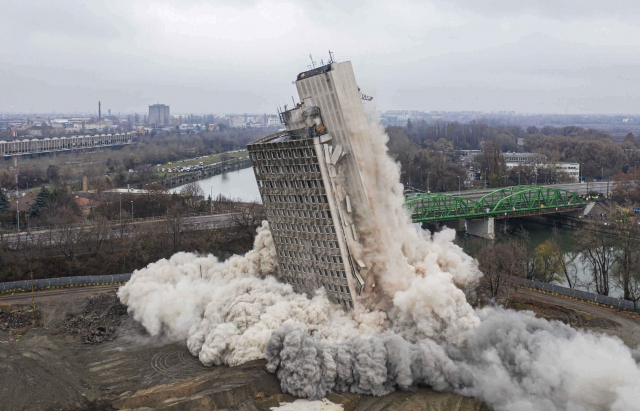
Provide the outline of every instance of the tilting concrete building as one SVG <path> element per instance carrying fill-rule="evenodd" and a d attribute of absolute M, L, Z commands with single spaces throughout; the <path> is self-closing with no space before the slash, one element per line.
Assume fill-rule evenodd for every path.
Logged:
<path fill-rule="evenodd" d="M 299 74 L 296 81 L 300 102 L 292 109 L 280 113 L 281 121 L 286 125 L 286 130 L 249 144 L 248 149 L 278 254 L 280 279 L 293 285 L 294 291 L 310 293 L 324 286 L 330 299 L 348 309 L 353 309 L 367 281 L 367 266 L 360 255 L 362 238 L 375 230 L 359 164 L 364 164 L 368 146 L 368 125 L 359 91 L 350 62 L 330 64 Z"/>

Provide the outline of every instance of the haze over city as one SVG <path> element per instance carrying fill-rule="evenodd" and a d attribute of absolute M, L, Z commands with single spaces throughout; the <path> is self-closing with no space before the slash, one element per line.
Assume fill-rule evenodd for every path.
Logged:
<path fill-rule="evenodd" d="M 293 90 L 288 72 L 308 69 L 310 52 L 317 64 L 328 59 L 327 49 L 331 49 L 339 61 L 352 60 L 359 71 L 359 84 L 381 110 L 400 109 L 459 111 L 465 110 L 552 113 L 638 113 L 640 97 L 631 91 L 638 86 L 637 70 L 640 65 L 640 24 L 636 18 L 640 5 L 634 1 L 587 2 L 559 1 L 516 2 L 492 0 L 479 3 L 465 0 L 443 1 L 286 1 L 137 1 L 83 2 L 70 0 L 34 2 L 4 1 L 0 18 L 0 34 L 4 40 L 0 60 L 0 110 L 20 112 L 95 112 L 98 99 L 116 113 L 145 112 L 147 105 L 159 102 L 170 104 L 176 113 L 273 113 L 276 106 L 290 103 Z"/>

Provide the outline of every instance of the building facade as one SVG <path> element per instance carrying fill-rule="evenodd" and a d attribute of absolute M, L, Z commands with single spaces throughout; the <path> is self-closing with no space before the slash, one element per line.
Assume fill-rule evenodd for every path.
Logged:
<path fill-rule="evenodd" d="M 361 254 L 363 237 L 375 230 L 366 192 L 358 162 L 367 156 L 368 126 L 360 94 L 350 62 L 330 64 L 299 74 L 296 81 L 300 102 L 294 108 L 280 113 L 280 119 L 287 129 L 247 145 L 278 255 L 280 279 L 292 285 L 295 291 L 310 294 L 320 287 L 325 289 L 330 300 L 341 305 L 346 309 L 353 309 L 366 284 L 368 271 L 366 257 Z"/>
<path fill-rule="evenodd" d="M 66 151 L 79 150 L 91 148 L 126 145 L 131 144 L 133 133 L 117 133 L 115 134 L 102 134 L 75 136 L 66 136 L 49 138 L 31 139 L 19 139 L 14 142 L 13 140 L 0 140 L 0 156 L 11 156 L 15 153 L 19 155 L 27 155 L 57 151 Z"/>
<path fill-rule="evenodd" d="M 157 104 L 149 106 L 149 124 L 153 126 L 165 126 L 170 125 L 171 119 L 170 114 L 170 110 L 168 105 L 160 104 Z"/>

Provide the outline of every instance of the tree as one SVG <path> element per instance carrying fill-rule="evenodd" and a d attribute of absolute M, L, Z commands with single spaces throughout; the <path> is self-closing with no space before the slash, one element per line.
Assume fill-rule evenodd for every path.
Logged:
<path fill-rule="evenodd" d="M 8 212 L 9 210 L 9 202 L 3 189 L 0 188 L 0 212 Z"/>
<path fill-rule="evenodd" d="M 179 252 L 181 234 L 187 222 L 186 217 L 187 214 L 185 208 L 181 205 L 175 205 L 167 211 L 165 218 L 165 225 L 167 233 L 171 236 L 173 253 Z"/>
<path fill-rule="evenodd" d="M 484 173 L 485 171 L 489 176 L 492 187 L 498 186 L 500 185 L 501 177 L 506 173 L 506 165 L 500 143 L 494 140 L 495 141 L 488 141 L 484 143 L 483 150 L 479 160 L 480 164 L 480 171 Z"/>
<path fill-rule="evenodd" d="M 547 240 L 536 247 L 535 251 L 536 269 L 537 267 L 536 276 L 539 281 L 550 283 L 559 280 L 558 273 L 559 269 L 558 265 L 559 255 L 563 255 L 562 251 L 551 240 Z"/>
<path fill-rule="evenodd" d="M 240 210 L 231 215 L 231 220 L 239 232 L 248 239 L 248 244 L 252 244 L 254 240 L 257 228 L 265 218 L 265 212 L 262 204 L 255 202 L 250 202 L 248 203 L 238 203 Z"/>
<path fill-rule="evenodd" d="M 58 181 L 60 177 L 60 167 L 52 164 L 47 167 L 46 172 L 47 177 L 49 182 L 56 181 Z"/>
<path fill-rule="evenodd" d="M 526 276 L 527 249 L 525 244 L 520 241 L 516 240 L 503 243 L 498 243 L 487 246 L 480 250 L 477 257 L 479 267 L 483 274 L 479 287 L 479 293 L 490 299 L 504 298 L 508 298 L 509 294 L 509 286 L 512 277 L 517 277 L 522 278 Z"/>
<path fill-rule="evenodd" d="M 581 230 L 578 235 L 578 243 L 580 247 L 581 257 L 582 261 L 587 264 L 591 271 L 594 283 L 597 294 L 608 295 L 610 287 L 610 276 L 615 263 L 616 255 L 614 238 L 612 234 L 611 229 L 606 226 L 599 226 L 597 231 L 595 226 L 585 230 Z"/>
<path fill-rule="evenodd" d="M 45 207 L 50 196 L 50 192 L 45 188 L 47 187 L 43 186 L 42 187 L 31 206 L 30 207 L 30 217 L 38 217 L 41 209 Z"/>
<path fill-rule="evenodd" d="M 623 291 L 623 299 L 635 302 L 640 301 L 640 255 L 637 251 L 637 245 L 640 234 L 640 226 L 636 223 L 632 223 L 621 229 L 618 237 L 617 248 L 617 261 L 612 276 L 615 282 Z"/>
<path fill-rule="evenodd" d="M 180 190 L 180 194 L 189 210 L 189 212 L 194 213 L 196 212 L 200 202 L 200 200 L 204 198 L 204 192 L 201 186 L 196 182 L 191 183 L 187 184 Z"/>

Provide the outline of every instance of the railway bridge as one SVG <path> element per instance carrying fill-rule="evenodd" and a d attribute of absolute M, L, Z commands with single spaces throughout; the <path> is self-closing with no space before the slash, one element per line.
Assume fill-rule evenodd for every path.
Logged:
<path fill-rule="evenodd" d="M 438 222 L 463 219 L 468 233 L 481 237 L 495 239 L 494 220 L 498 219 L 559 213 L 570 213 L 575 216 L 583 215 L 588 206 L 587 213 L 593 205 L 576 193 L 565 189 L 554 187 L 525 185 L 508 187 L 488 192 L 484 191 L 474 195 L 468 192 L 463 196 L 456 196 L 449 193 L 414 193 L 405 195 L 405 207 L 410 211 L 413 223 Z"/>

